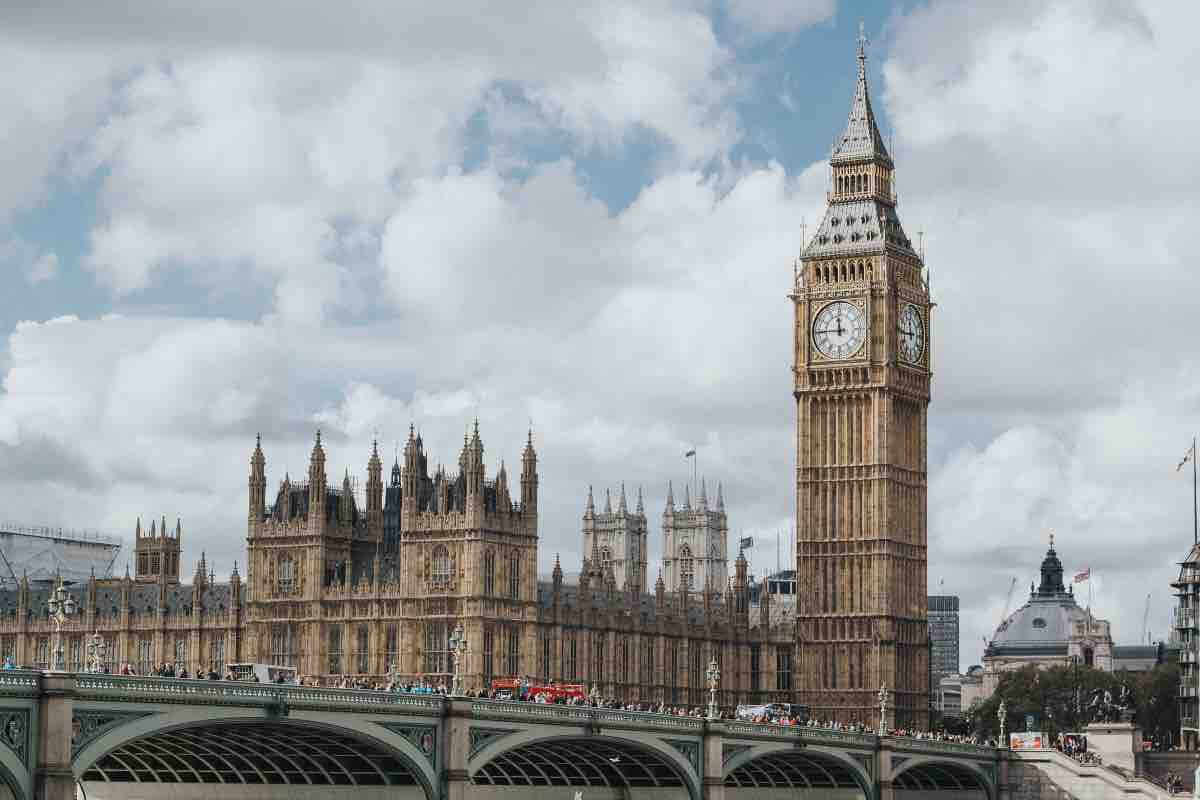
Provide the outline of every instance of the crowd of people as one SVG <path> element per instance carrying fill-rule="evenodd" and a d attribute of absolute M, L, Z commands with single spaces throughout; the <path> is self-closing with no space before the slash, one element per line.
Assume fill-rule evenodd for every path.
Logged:
<path fill-rule="evenodd" d="M 595 688 L 590 695 L 535 692 L 469 688 L 462 695 L 472 699 L 512 700 L 522 702 L 547 703 L 601 708 L 702 719 L 709 715 L 706 707 L 664 703 L 623 703 L 616 700 L 599 698 Z M 299 686 L 384 692 L 436 695 L 449 695 L 451 690 L 443 682 L 428 684 L 422 681 L 405 681 L 394 679 L 387 682 L 346 675 L 323 682 L 317 677 L 303 677 L 296 682 Z M 813 719 L 785 713 L 771 713 L 764 711 L 749 716 L 739 715 L 736 709 L 725 708 L 719 711 L 719 718 L 765 724 L 858 733 L 874 733 L 876 729 L 858 722 L 852 723 Z M 146 676 L 168 678 L 260 682 L 258 675 L 251 671 L 241 677 L 228 668 L 222 677 L 214 668 L 189 673 L 186 667 L 165 662 L 147 672 Z M 906 728 L 894 728 L 887 733 L 892 736 L 957 743 L 996 746 L 995 740 L 936 731 L 923 731 Z M 119 665 L 117 674 L 124 676 L 141 675 L 132 665 L 126 662 Z M 3 661 L 4 670 L 16 669 L 10 656 Z M 286 683 L 280 676 L 275 682 Z"/>

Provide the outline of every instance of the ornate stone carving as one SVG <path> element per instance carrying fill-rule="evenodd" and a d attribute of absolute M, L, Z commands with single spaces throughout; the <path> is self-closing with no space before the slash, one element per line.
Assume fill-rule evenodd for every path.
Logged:
<path fill-rule="evenodd" d="M 752 749 L 752 745 L 724 744 L 722 750 L 722 761 L 723 765 L 727 764 L 738 755 L 748 750 Z"/>
<path fill-rule="evenodd" d="M 377 723 L 382 727 L 403 737 L 416 747 L 428 760 L 431 764 L 435 764 L 437 745 L 437 731 L 435 726 L 425 725 L 415 725 L 404 723 Z"/>
<path fill-rule="evenodd" d="M 665 737 L 662 741 L 678 751 L 684 756 L 695 771 L 699 773 L 699 743 L 687 740 L 667 739 Z"/>
<path fill-rule="evenodd" d="M 29 748 L 29 711 L 25 709 L 18 709 L 0 708 L 0 742 L 14 752 L 22 764 L 28 764 L 27 759 Z"/>
<path fill-rule="evenodd" d="M 72 723 L 72 757 L 77 754 L 92 741 L 110 730 L 128 722 L 150 715 L 152 712 L 138 711 L 77 711 L 73 714 Z"/>
<path fill-rule="evenodd" d="M 515 729 L 476 727 L 472 727 L 469 732 L 470 740 L 470 747 L 469 756 L 473 758 L 476 755 L 495 740 L 516 732 Z"/>

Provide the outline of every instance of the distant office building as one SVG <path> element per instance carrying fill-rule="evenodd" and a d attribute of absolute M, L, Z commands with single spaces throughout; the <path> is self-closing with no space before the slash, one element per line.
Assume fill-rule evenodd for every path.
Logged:
<path fill-rule="evenodd" d="M 944 716 L 961 717 L 963 713 L 962 697 L 963 691 L 963 676 L 956 674 L 943 676 L 934 688 L 936 697 L 936 710 L 940 711 Z"/>
<path fill-rule="evenodd" d="M 951 595 L 934 595 L 928 597 L 928 617 L 932 652 L 930 662 L 933 689 L 936 693 L 939 679 L 947 675 L 957 675 L 959 671 L 959 597 Z"/>
<path fill-rule="evenodd" d="M 1200 640 L 1200 624 L 1197 620 L 1197 611 L 1200 607 L 1200 544 L 1193 546 L 1181 564 L 1178 578 L 1172 585 L 1178 598 L 1178 603 L 1175 614 L 1173 639 L 1178 647 L 1181 682 L 1179 692 L 1180 748 L 1189 751 L 1200 749 L 1200 730 L 1197 682 L 1200 677 L 1200 661 L 1197 657 L 1197 645 Z"/>

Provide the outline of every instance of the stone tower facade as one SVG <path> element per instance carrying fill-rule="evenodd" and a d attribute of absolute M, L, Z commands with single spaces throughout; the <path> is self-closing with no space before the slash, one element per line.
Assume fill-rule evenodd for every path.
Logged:
<path fill-rule="evenodd" d="M 164 516 L 158 526 L 152 519 L 149 531 L 143 532 L 140 517 L 137 521 L 135 532 L 135 581 L 139 583 L 157 583 L 176 584 L 180 583 L 181 523 L 177 520 L 174 532 L 168 530 L 166 520 Z"/>
<path fill-rule="evenodd" d="M 624 484 L 622 484 L 616 511 L 612 508 L 611 492 L 606 491 L 605 505 L 602 512 L 596 513 L 592 491 L 590 486 L 582 525 L 583 553 L 590 555 L 607 579 L 610 571 L 613 585 L 624 590 L 641 594 L 650 588 L 647 583 L 647 568 L 648 530 L 642 493 L 639 487 L 635 510 L 629 511 Z"/>
<path fill-rule="evenodd" d="M 728 581 L 728 526 L 722 489 L 719 484 L 715 508 L 710 508 L 705 484 L 702 479 L 698 500 L 693 508 L 690 496 L 690 487 L 685 486 L 684 502 L 681 508 L 677 508 L 674 501 L 673 486 L 669 486 L 667 499 L 662 522 L 663 544 L 663 568 L 666 584 L 670 591 L 723 592 Z"/>
<path fill-rule="evenodd" d="M 878 724 L 880 686 L 887 688 L 889 723 L 924 728 L 928 721 L 929 663 L 927 611 L 926 415 L 930 396 L 930 299 L 922 262 L 897 218 L 892 161 L 876 124 L 866 82 L 864 40 L 859 37 L 857 82 L 845 131 L 836 141 L 831 158 L 832 178 L 825 218 L 801 254 L 794 286 L 794 394 L 797 406 L 796 449 L 796 545 L 798 582 L 797 633 L 800 657 L 799 698 L 816 717 Z"/>

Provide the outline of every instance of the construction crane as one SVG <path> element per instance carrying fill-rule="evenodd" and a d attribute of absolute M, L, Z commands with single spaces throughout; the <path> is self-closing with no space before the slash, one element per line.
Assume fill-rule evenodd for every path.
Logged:
<path fill-rule="evenodd" d="M 1003 624 L 1008 617 L 1011 606 L 1013 596 L 1018 579 L 1015 575 L 1011 580 L 1009 589 L 1008 589 L 1003 611 L 1001 617 L 1000 624 Z"/>
<path fill-rule="evenodd" d="M 1149 592 L 1146 596 L 1143 623 L 1143 633 L 1142 638 L 1145 640 L 1146 644 L 1151 644 L 1150 638 L 1150 634 L 1148 626 L 1148 622 L 1151 604 L 1151 595 Z"/>

